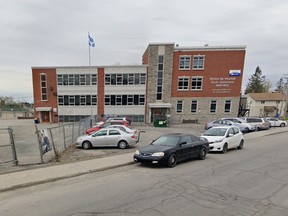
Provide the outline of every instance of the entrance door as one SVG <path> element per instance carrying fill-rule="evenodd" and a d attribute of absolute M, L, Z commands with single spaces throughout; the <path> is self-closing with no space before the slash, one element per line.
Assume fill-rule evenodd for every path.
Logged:
<path fill-rule="evenodd" d="M 162 120 L 166 120 L 167 116 L 166 118 L 167 108 L 151 108 L 151 122 L 155 122 L 154 121 L 159 119 Z"/>
<path fill-rule="evenodd" d="M 49 111 L 43 111 L 41 112 L 42 120 L 41 118 L 42 122 L 48 123 L 46 122 L 50 122 Z"/>

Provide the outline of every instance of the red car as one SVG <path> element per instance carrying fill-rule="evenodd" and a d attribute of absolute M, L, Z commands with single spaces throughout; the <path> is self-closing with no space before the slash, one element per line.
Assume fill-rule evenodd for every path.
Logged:
<path fill-rule="evenodd" d="M 129 125 L 130 124 L 126 121 L 122 120 L 110 120 L 112 121 L 101 123 L 103 124 L 96 125 L 86 130 L 86 134 L 90 134 L 101 129 L 106 127 L 110 125 L 124 125 L 128 127 Z"/>

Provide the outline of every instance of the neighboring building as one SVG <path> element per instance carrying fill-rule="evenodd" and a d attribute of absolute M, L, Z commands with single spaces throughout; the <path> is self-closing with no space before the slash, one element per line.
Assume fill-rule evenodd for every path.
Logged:
<path fill-rule="evenodd" d="M 286 102 L 285 95 L 284 95 L 280 93 L 251 93 L 246 95 L 247 97 L 246 108 L 249 109 L 249 116 L 258 116 L 262 117 L 267 116 L 285 116 L 286 114 Z"/>
<path fill-rule="evenodd" d="M 14 104 L 12 105 L 6 105 L 0 108 L 0 119 L 7 120 L 12 119 L 25 118 L 29 118 L 33 117 L 33 113 L 28 109 L 18 106 L 20 105 Z"/>
<path fill-rule="evenodd" d="M 125 115 L 130 117 L 133 122 L 143 122 L 150 123 L 159 118 L 164 118 L 173 123 L 192 122 L 202 122 L 225 116 L 237 116 L 239 104 L 245 56 L 245 46 L 214 47 L 210 46 L 198 47 L 180 47 L 170 43 L 168 44 L 149 44 L 142 58 L 142 65 L 128 66 L 108 66 L 98 67 L 94 66 L 76 67 L 32 67 L 33 84 L 35 115 L 42 122 L 77 121 L 87 116 L 95 115 L 100 120 L 103 116 L 116 115 Z"/>

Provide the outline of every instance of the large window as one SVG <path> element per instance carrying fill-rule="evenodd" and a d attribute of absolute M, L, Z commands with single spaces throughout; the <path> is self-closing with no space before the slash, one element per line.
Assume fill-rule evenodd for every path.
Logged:
<path fill-rule="evenodd" d="M 179 69 L 190 69 L 190 63 L 191 57 L 189 56 L 180 56 L 179 59 Z"/>
<path fill-rule="evenodd" d="M 204 62 L 205 56 L 199 55 L 195 56 L 193 56 L 193 69 L 204 69 Z"/>
<path fill-rule="evenodd" d="M 231 111 L 231 100 L 226 100 L 225 102 L 224 109 L 224 113 L 230 113 Z"/>
<path fill-rule="evenodd" d="M 146 74 L 140 74 L 136 73 L 138 74 L 105 74 L 105 85 L 145 85 L 146 83 Z"/>
<path fill-rule="evenodd" d="M 202 90 L 203 81 L 203 77 L 192 77 L 191 90 Z"/>
<path fill-rule="evenodd" d="M 117 106 L 128 105 L 145 105 L 145 95 L 105 95 L 105 105 Z"/>
<path fill-rule="evenodd" d="M 97 95 L 58 95 L 58 105 L 61 106 L 84 106 L 97 105 Z"/>
<path fill-rule="evenodd" d="M 47 91 L 47 85 L 46 74 L 40 74 L 40 83 L 41 87 L 40 85 L 41 89 L 41 99 L 42 101 L 46 101 L 48 100 Z"/>
<path fill-rule="evenodd" d="M 163 85 L 163 81 L 164 65 L 164 56 L 158 56 L 158 64 L 157 81 L 157 86 L 156 90 L 157 92 L 156 96 L 156 100 L 162 100 Z"/>
<path fill-rule="evenodd" d="M 181 100 L 177 101 L 176 108 L 176 113 L 182 113 L 183 111 L 183 102 L 184 101 Z"/>
<path fill-rule="evenodd" d="M 178 77 L 178 90 L 188 90 L 189 86 L 188 88 L 189 84 L 189 77 Z"/>
<path fill-rule="evenodd" d="M 211 100 L 210 103 L 210 113 L 216 113 L 217 105 L 217 101 L 215 100 Z"/>
<path fill-rule="evenodd" d="M 78 85 L 97 85 L 97 74 L 58 74 L 57 77 L 57 84 L 60 85 L 71 85 L 69 86 Z"/>
<path fill-rule="evenodd" d="M 197 113 L 198 103 L 198 101 L 196 100 L 192 100 L 191 105 L 191 113 Z"/>

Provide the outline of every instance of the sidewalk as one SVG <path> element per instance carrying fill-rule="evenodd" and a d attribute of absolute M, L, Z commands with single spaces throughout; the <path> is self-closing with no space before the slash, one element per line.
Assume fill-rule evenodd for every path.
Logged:
<path fill-rule="evenodd" d="M 133 159 L 133 153 L 128 153 L 119 155 L 89 160 L 72 163 L 63 164 L 40 168 L 27 170 L 16 172 L 4 174 L 0 175 L 0 192 L 21 188 L 44 183 L 77 176 L 94 172 L 101 171 L 118 167 L 134 164 Z M 283 128 L 272 128 L 266 131 L 255 132 L 247 134 L 245 134 L 245 140 L 247 141 L 251 140 L 267 135 L 281 133 L 288 131 L 288 127 Z"/>

